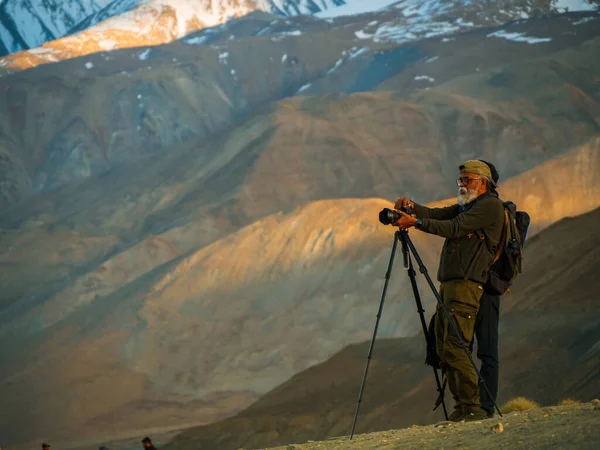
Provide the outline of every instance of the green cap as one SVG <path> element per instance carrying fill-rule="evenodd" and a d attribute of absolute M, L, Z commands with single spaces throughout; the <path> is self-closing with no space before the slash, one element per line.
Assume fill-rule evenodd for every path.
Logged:
<path fill-rule="evenodd" d="M 483 162 L 478 160 L 467 160 L 463 164 L 459 166 L 460 173 L 468 173 L 477 174 L 487 178 L 491 180 L 492 178 L 492 174 L 489 166 Z"/>

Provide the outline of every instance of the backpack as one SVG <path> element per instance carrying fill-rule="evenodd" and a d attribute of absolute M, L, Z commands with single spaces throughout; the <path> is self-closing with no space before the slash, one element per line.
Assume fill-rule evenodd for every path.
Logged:
<path fill-rule="evenodd" d="M 485 293 L 493 295 L 500 295 L 510 291 L 510 287 L 518 275 L 522 270 L 522 256 L 523 248 L 530 222 L 530 217 L 528 213 L 523 211 L 517 211 L 516 205 L 510 201 L 503 202 L 504 212 L 504 224 L 499 244 L 492 264 L 489 270 L 489 276 L 487 281 L 483 287 Z"/>

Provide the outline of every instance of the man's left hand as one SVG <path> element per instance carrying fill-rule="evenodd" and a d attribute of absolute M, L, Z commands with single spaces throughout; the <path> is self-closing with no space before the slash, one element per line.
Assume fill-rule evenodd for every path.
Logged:
<path fill-rule="evenodd" d="M 398 226 L 401 230 L 405 230 L 409 228 L 414 226 L 417 222 L 417 219 L 409 215 L 402 211 L 396 211 L 402 216 L 392 225 L 394 226 Z"/>

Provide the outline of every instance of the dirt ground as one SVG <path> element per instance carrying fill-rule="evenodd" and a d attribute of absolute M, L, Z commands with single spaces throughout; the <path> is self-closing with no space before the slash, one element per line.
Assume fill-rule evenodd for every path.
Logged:
<path fill-rule="evenodd" d="M 326 441 L 280 446 L 270 450 L 328 450 L 351 449 L 363 450 L 372 449 L 417 449 L 421 450 L 482 449 L 596 449 L 600 448 L 600 399 L 587 403 L 565 406 L 546 407 L 522 412 L 505 414 L 501 417 L 476 422 L 464 423 L 441 422 L 435 425 L 423 426 L 414 426 L 407 429 L 387 431 L 354 436 L 351 442 L 348 436 L 333 438 Z"/>

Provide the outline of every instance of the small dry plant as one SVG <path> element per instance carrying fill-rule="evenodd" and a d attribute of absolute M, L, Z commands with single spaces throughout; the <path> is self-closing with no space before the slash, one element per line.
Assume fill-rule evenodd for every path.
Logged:
<path fill-rule="evenodd" d="M 500 409 L 504 413 L 515 412 L 528 410 L 538 408 L 541 406 L 534 401 L 523 397 L 516 397 L 506 402 Z"/>

